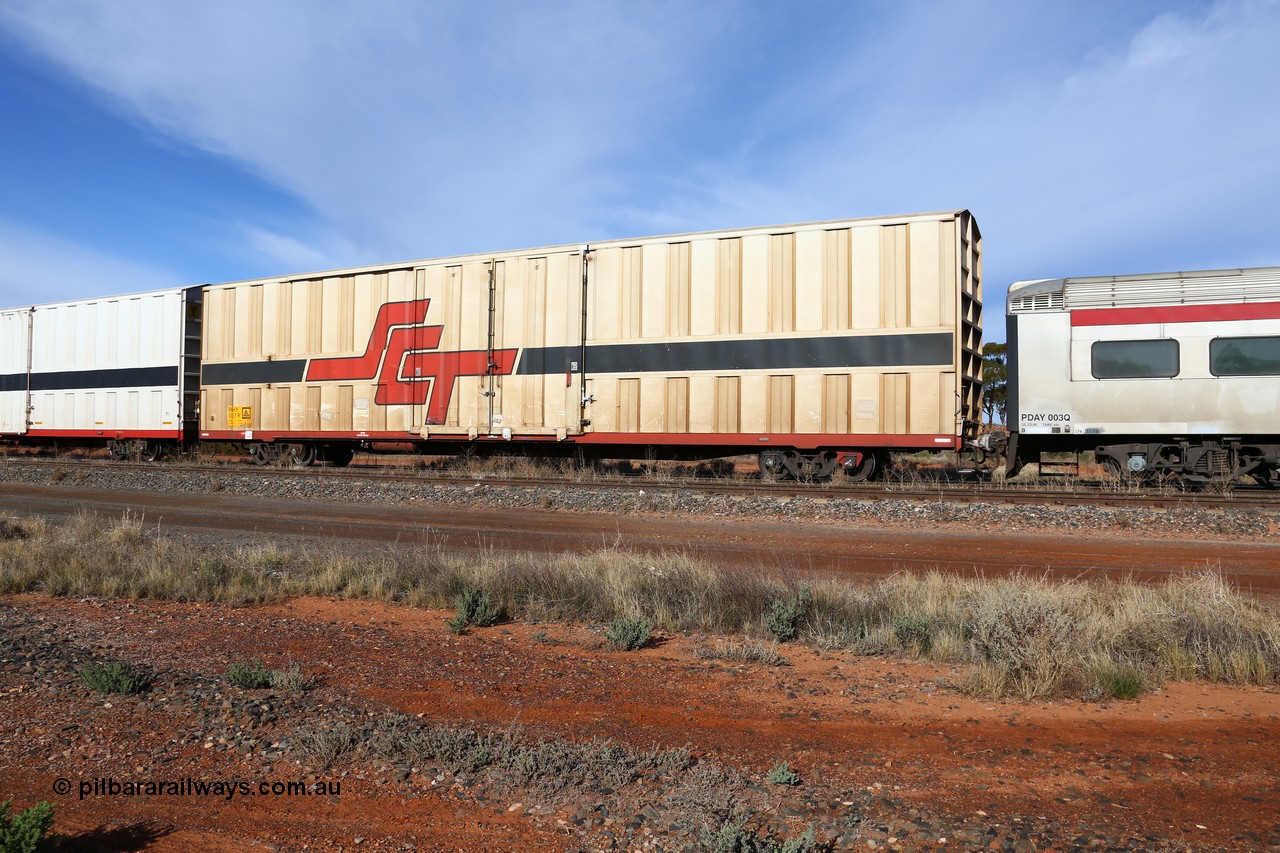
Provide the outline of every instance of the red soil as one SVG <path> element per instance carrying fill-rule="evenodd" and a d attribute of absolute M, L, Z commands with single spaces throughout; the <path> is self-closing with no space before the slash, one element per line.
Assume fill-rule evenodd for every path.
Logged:
<path fill-rule="evenodd" d="M 978 702 L 951 689 L 958 676 L 952 668 L 784 648 L 790 666 L 741 665 L 697 659 L 690 638 L 672 635 L 637 653 L 608 652 L 585 626 L 511 624 L 455 636 L 443 626 L 447 614 L 368 602 L 302 599 L 271 606 L 85 601 L 11 595 L 0 601 L 0 623 L 52 626 L 52 635 L 99 656 L 148 661 L 157 671 L 195 674 L 230 695 L 224 676 L 231 662 L 259 658 L 270 667 L 294 660 L 321 680 L 307 698 L 318 707 L 394 708 L 430 719 L 506 727 L 515 720 L 534 734 L 582 739 L 600 736 L 641 748 L 691 745 L 696 752 L 760 778 L 780 759 L 834 791 L 875 788 L 939 814 L 1004 824 L 1024 817 L 1092 827 L 1097 832 L 1161 839 L 1193 848 L 1264 849 L 1280 835 L 1280 691 L 1177 682 L 1132 702 Z M 143 696 L 106 698 L 73 687 L 68 674 L 22 673 L 20 659 L 0 661 L 0 797 L 14 796 L 18 807 L 45 798 L 57 806 L 55 829 L 71 847 L 164 850 L 314 849 L 559 850 L 573 847 L 565 826 L 493 804 L 458 799 L 417 774 L 402 780 L 371 766 L 347 766 L 340 796 L 309 798 L 78 797 L 79 782 L 96 778 L 298 779 L 307 775 L 287 754 L 276 757 L 203 747 L 179 696 L 160 686 Z M 73 781 L 72 793 L 58 796 L 51 787 L 59 776 Z M 317 776 L 339 777 L 341 766 Z"/>

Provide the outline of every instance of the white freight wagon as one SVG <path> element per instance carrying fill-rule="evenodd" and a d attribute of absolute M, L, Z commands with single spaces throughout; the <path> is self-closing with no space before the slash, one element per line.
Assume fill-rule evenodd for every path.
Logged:
<path fill-rule="evenodd" d="M 116 454 L 150 456 L 192 439 L 197 414 L 201 289 L 195 287 L 39 305 L 0 313 L 0 433 L 24 436 L 29 444 L 100 444 Z"/>

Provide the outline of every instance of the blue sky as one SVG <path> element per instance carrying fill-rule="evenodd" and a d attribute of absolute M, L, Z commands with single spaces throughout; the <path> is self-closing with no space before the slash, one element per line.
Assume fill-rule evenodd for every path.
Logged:
<path fill-rule="evenodd" d="M 0 13 L 0 306 L 416 258 L 687 231 L 968 207 L 984 231 L 988 338 L 1001 339 L 1004 288 L 1022 278 L 1280 264 L 1280 0 L 1010 2 L 469 2 L 282 0 L 202 3 L 167 0 L 4 0 Z"/>

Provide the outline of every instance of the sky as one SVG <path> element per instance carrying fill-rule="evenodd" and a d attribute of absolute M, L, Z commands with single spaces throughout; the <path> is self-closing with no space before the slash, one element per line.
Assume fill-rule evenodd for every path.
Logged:
<path fill-rule="evenodd" d="M 987 338 L 1002 339 L 1004 290 L 1014 280 L 1280 264 L 1280 0 L 1074 0 L 700 2 L 333 0 L 59 0 L 2 0 L 0 9 L 0 307 L 449 255 L 714 229 L 969 208 L 983 231 Z"/>

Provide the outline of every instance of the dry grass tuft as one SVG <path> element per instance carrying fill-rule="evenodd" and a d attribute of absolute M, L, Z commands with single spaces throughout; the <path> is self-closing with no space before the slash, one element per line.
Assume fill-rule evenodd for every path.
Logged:
<path fill-rule="evenodd" d="M 902 655 L 969 668 L 963 687 L 982 696 L 1129 696 L 1169 680 L 1198 678 L 1240 684 L 1271 684 L 1280 674 L 1280 614 L 1229 585 L 1218 573 L 1202 570 L 1163 583 L 1057 581 L 1025 575 L 991 580 L 933 572 L 896 574 L 873 583 L 811 578 L 801 583 L 784 569 L 722 570 L 707 561 L 676 552 L 653 555 L 608 548 L 588 554 L 448 554 L 427 545 L 351 553 L 334 547 L 288 551 L 272 545 L 217 550 L 180 544 L 130 516 L 111 521 L 83 513 L 57 527 L 38 520 L 0 519 L 0 592 L 246 603 L 272 601 L 295 595 L 328 595 L 379 600 L 420 607 L 447 608 L 468 591 L 494 612 L 536 621 L 576 621 L 607 625 L 619 620 L 642 621 L 655 631 L 737 636 L 742 639 L 700 649 L 702 656 L 772 663 L 779 626 L 794 628 L 794 641 L 847 654 Z"/>

